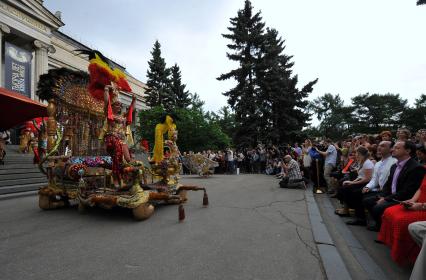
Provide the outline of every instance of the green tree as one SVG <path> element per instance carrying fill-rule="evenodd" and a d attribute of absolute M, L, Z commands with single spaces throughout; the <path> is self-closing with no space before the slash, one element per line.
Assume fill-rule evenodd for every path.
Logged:
<path fill-rule="evenodd" d="M 258 64 L 256 70 L 260 89 L 258 98 L 258 102 L 261 112 L 261 126 L 264 130 L 262 133 L 264 142 L 271 141 L 275 143 L 289 143 L 301 137 L 301 131 L 307 124 L 310 119 L 310 113 L 305 109 L 309 103 L 306 99 L 316 83 L 317 79 L 308 83 L 300 91 L 297 87 L 298 79 L 297 75 L 293 75 L 292 67 L 295 65 L 291 60 L 292 56 L 289 56 L 283 53 L 285 48 L 284 42 L 276 30 L 267 28 L 263 48 L 263 55 Z"/>
<path fill-rule="evenodd" d="M 310 102 L 309 109 L 314 112 L 317 117 L 321 122 L 317 129 L 318 132 L 323 136 L 335 139 L 341 138 L 341 137 L 351 133 L 351 126 L 353 123 L 353 119 L 352 114 L 353 108 L 350 106 L 345 106 L 344 103 L 339 94 L 333 96 L 331 93 L 327 93 Z M 316 132 L 315 129 L 311 131 Z"/>
<path fill-rule="evenodd" d="M 426 127 L 426 95 L 422 94 L 420 97 L 415 100 L 415 102 L 414 107 L 407 108 L 402 117 L 402 124 L 413 131 L 417 131 L 418 130 Z"/>
<path fill-rule="evenodd" d="M 146 92 L 145 91 L 147 105 L 151 107 L 159 106 L 163 106 L 166 110 L 170 110 L 173 105 L 173 101 L 170 86 L 170 69 L 167 68 L 164 58 L 162 58 L 161 53 L 161 46 L 158 40 L 154 44 L 153 49 L 151 52 L 152 56 L 151 60 L 148 62 L 149 68 L 147 72 L 147 83 L 148 88 Z"/>
<path fill-rule="evenodd" d="M 205 103 L 204 101 L 200 99 L 200 96 L 196 93 L 192 94 L 191 95 L 191 109 L 197 110 L 201 112 L 203 112 L 203 107 Z"/>
<path fill-rule="evenodd" d="M 178 146 L 181 151 L 189 151 L 191 150 L 196 152 L 209 149 L 223 149 L 230 145 L 230 139 L 220 128 L 216 123 L 210 123 L 200 110 L 195 108 L 186 109 L 178 108 L 173 112 L 179 117 L 176 122 L 178 133 Z M 150 150 L 152 151 L 155 139 L 154 135 L 156 123 L 157 125 L 161 118 L 166 111 L 162 106 L 157 106 L 140 112 L 140 123 L 138 133 L 139 139 L 147 139 L 150 144 Z"/>
<path fill-rule="evenodd" d="M 228 103 L 235 113 L 235 132 L 234 136 L 235 142 L 238 146 L 253 146 L 259 142 L 276 143 L 292 141 L 302 136 L 301 131 L 307 124 L 310 118 L 310 114 L 306 109 L 308 103 L 306 99 L 311 92 L 317 80 L 311 81 L 300 89 L 297 88 L 298 79 L 297 75 L 292 74 L 293 63 L 290 56 L 283 54 L 284 48 L 284 42 L 279 36 L 275 29 L 266 29 L 259 12 L 254 13 L 250 1 L 246 0 L 244 9 L 238 11 L 237 16 L 230 19 L 231 26 L 227 29 L 232 33 L 222 35 L 232 42 L 227 45 L 231 52 L 226 54 L 230 60 L 238 62 L 238 68 L 220 76 L 217 80 L 226 80 L 232 78 L 237 82 L 235 87 L 224 93 L 228 98 Z"/>
<path fill-rule="evenodd" d="M 176 64 L 170 68 L 171 76 L 170 86 L 172 97 L 172 102 L 174 107 L 177 108 L 186 108 L 191 105 L 191 96 L 188 90 L 186 90 L 186 85 L 182 83 L 181 71 L 180 70 L 179 66 Z"/>
<path fill-rule="evenodd" d="M 218 80 L 227 80 L 232 78 L 237 82 L 236 86 L 223 94 L 228 97 L 228 103 L 235 112 L 235 118 L 237 125 L 235 136 L 241 146 L 246 146 L 255 145 L 258 140 L 258 135 L 259 121 L 261 117 L 256 98 L 258 87 L 256 84 L 256 76 L 255 69 L 260 55 L 261 57 L 262 46 L 264 38 L 264 24 L 259 12 L 253 14 L 253 9 L 250 1 L 246 0 L 243 9 L 238 11 L 237 16 L 230 19 L 231 26 L 227 28 L 231 33 L 221 35 L 233 42 L 227 45 L 231 52 L 226 53 L 229 59 L 238 63 L 238 68 L 219 76 Z"/>
<path fill-rule="evenodd" d="M 228 106 L 224 106 L 216 113 L 212 112 L 208 112 L 206 115 L 209 121 L 212 122 L 216 123 L 227 136 L 231 139 L 233 139 L 235 131 L 236 126 L 235 121 L 235 116 L 231 110 Z"/>
<path fill-rule="evenodd" d="M 388 93 L 383 95 L 366 93 L 352 98 L 352 102 L 354 110 L 354 119 L 355 117 L 354 129 L 356 132 L 369 133 L 376 133 L 383 129 L 396 129 L 402 122 L 402 117 L 407 108 L 407 100 L 403 99 L 397 94 Z"/>

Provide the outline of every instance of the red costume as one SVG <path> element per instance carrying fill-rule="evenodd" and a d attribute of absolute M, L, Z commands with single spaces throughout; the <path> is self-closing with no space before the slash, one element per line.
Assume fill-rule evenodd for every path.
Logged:
<path fill-rule="evenodd" d="M 405 209 L 403 205 L 396 205 L 386 209 L 382 217 L 382 223 L 379 235 L 378 236 L 378 240 L 389 246 L 391 249 L 391 256 L 394 261 L 400 265 L 405 265 L 414 263 L 419 252 L 420 248 L 412 239 L 408 231 L 408 225 L 414 222 L 426 220 L 426 211 L 422 210 L 411 210 Z M 420 195 L 417 202 L 422 203 L 426 203 L 426 176 L 425 176 L 420 187 Z"/>

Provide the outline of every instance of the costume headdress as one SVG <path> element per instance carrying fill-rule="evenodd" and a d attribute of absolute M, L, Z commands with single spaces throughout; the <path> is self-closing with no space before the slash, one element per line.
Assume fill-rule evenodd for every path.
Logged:
<path fill-rule="evenodd" d="M 90 75 L 90 79 L 88 87 L 88 90 L 92 96 L 99 100 L 103 100 L 104 89 L 106 85 L 111 85 L 111 82 L 113 82 L 117 85 L 118 89 L 124 91 L 131 92 L 132 90 L 126 79 L 125 75 L 120 69 L 112 67 L 112 62 L 98 51 L 96 50 L 81 50 L 74 50 L 79 54 L 87 55 L 90 63 L 88 68 Z M 111 96 L 112 100 L 110 101 L 113 103 L 116 101 L 118 101 L 117 96 Z"/>

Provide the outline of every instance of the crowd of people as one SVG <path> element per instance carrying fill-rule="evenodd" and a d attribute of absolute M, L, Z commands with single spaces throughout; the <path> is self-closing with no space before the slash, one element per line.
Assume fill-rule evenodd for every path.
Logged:
<path fill-rule="evenodd" d="M 215 174 L 228 174 L 245 173 L 276 174 L 280 172 L 283 155 L 291 154 L 297 157 L 302 155 L 302 151 L 300 147 L 294 148 L 289 145 L 277 146 L 273 145 L 267 146 L 260 144 L 254 148 L 238 150 L 230 148 L 223 150 L 216 151 L 208 150 L 199 153 L 204 156 L 219 163 L 219 166 L 215 168 Z M 184 152 L 183 155 L 193 153 L 190 151 L 188 152 Z"/>
<path fill-rule="evenodd" d="M 260 144 L 252 149 L 238 150 L 228 149 L 216 152 L 204 150 L 203 155 L 220 163 L 214 172 L 232 174 L 239 173 L 261 173 L 275 176 L 280 179 L 280 188 L 296 188 L 311 182 L 315 194 L 326 193 L 340 202 L 341 206 L 335 210 L 336 215 L 354 218 L 345 222 L 352 226 L 364 226 L 368 230 L 378 232 L 376 243 L 382 243 L 390 247 L 392 259 L 400 265 L 415 264 L 411 279 L 426 279 L 426 136 L 426 129 L 419 130 L 414 135 L 404 128 L 399 128 L 394 136 L 391 131 L 384 131 L 376 135 L 357 135 L 335 142 L 328 139 L 318 141 L 308 139 L 301 145 L 265 146 Z"/>
<path fill-rule="evenodd" d="M 391 258 L 401 266 L 415 263 L 411 279 L 426 279 L 426 145 L 426 129 L 419 130 L 416 134 L 412 135 L 407 129 L 402 128 L 397 130 L 395 139 L 390 131 L 384 131 L 375 136 L 365 135 L 360 135 L 348 138 L 338 142 L 332 142 L 329 138 L 322 141 L 314 141 L 306 140 L 301 148 L 302 152 L 301 156 L 297 153 L 284 156 L 277 177 L 281 178 L 280 187 L 289 187 L 291 182 L 298 182 L 303 175 L 306 181 L 312 181 L 314 193 L 327 193 L 340 202 L 341 206 L 335 210 L 336 215 L 344 217 L 355 217 L 345 223 L 352 226 L 363 226 L 369 230 L 378 232 L 376 242 L 384 244 L 391 248 Z M 297 145 L 291 150 L 296 151 Z"/>

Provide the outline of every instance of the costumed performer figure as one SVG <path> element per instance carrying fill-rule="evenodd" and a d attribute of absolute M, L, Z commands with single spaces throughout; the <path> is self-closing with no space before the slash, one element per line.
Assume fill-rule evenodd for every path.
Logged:
<path fill-rule="evenodd" d="M 112 63 L 98 51 L 94 50 L 75 50 L 81 54 L 88 55 L 90 64 L 88 68 L 90 75 L 88 90 L 93 97 L 104 102 L 104 107 L 105 119 L 103 128 L 99 136 L 99 140 L 104 140 L 107 151 L 112 158 L 112 170 L 114 186 L 118 188 L 122 185 L 121 179 L 123 174 L 124 163 L 131 161 L 128 145 L 133 145 L 133 140 L 130 127 L 132 120 L 133 109 L 136 99 L 135 93 L 132 97 L 132 102 L 127 113 L 121 114 L 121 104 L 118 100 L 119 91 L 132 92 L 123 72 L 117 68 L 113 68 Z"/>
<path fill-rule="evenodd" d="M 105 86 L 104 97 L 104 108 L 106 119 L 101 133 L 99 137 L 100 139 L 104 140 L 107 151 L 112 158 L 112 169 L 114 184 L 117 188 L 121 182 L 121 177 L 123 173 L 123 164 L 128 163 L 132 161 L 129 150 L 129 146 L 134 144 L 130 126 L 132 122 L 132 114 L 136 99 L 135 93 L 132 97 L 132 102 L 127 112 L 122 113 L 121 108 L 121 104 L 118 100 L 118 87 L 113 81 L 110 86 Z"/>
<path fill-rule="evenodd" d="M 164 158 L 164 140 L 163 136 L 167 131 L 168 135 L 168 139 L 173 139 L 175 135 L 176 129 L 176 125 L 174 122 L 177 118 L 177 116 L 173 114 L 165 114 L 160 121 L 162 122 L 158 124 L 157 124 L 155 128 L 155 140 L 154 151 L 152 160 L 155 164 L 159 164 Z"/>

